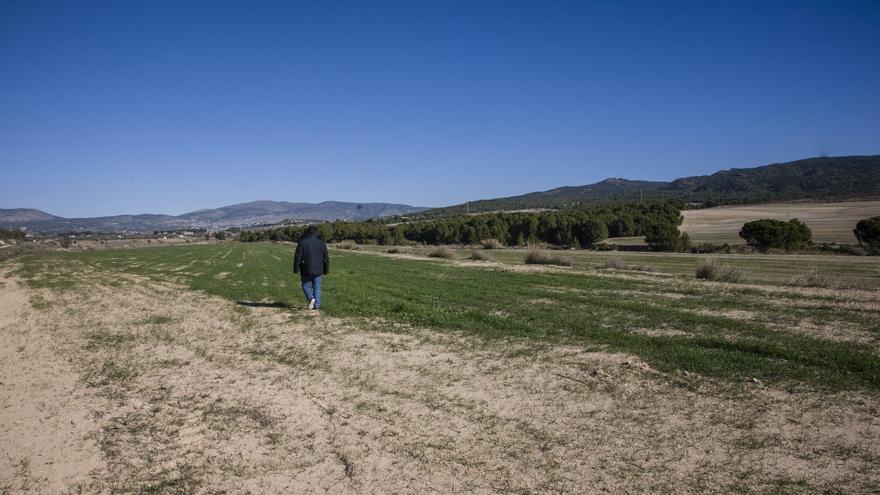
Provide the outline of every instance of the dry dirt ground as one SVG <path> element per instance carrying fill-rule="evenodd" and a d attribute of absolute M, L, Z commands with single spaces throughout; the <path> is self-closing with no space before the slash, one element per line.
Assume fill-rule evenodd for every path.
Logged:
<path fill-rule="evenodd" d="M 687 210 L 683 212 L 684 220 L 680 230 L 687 232 L 695 242 L 715 242 L 744 243 L 737 234 L 745 222 L 766 218 L 785 220 L 796 218 L 805 222 L 813 230 L 813 241 L 821 242 L 856 243 L 853 231 L 857 222 L 862 219 L 880 215 L 880 201 L 855 201 L 834 203 L 783 203 L 756 205 L 721 207 L 698 210 Z"/>
<path fill-rule="evenodd" d="M 178 287 L 117 274 L 91 273 L 91 282 L 71 290 L 28 289 L 6 271 L 0 280 L 0 493 L 839 493 L 876 493 L 880 483 L 880 417 L 877 396 L 853 392 L 830 395 L 808 390 L 779 390 L 749 381 L 740 384 L 716 383 L 693 375 L 662 375 L 632 356 L 579 347 L 543 346 L 534 342 L 485 340 L 457 334 L 334 319 L 314 313 L 245 306 Z"/>

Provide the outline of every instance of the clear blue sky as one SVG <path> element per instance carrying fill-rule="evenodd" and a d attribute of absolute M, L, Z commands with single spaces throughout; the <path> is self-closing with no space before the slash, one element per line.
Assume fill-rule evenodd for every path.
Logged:
<path fill-rule="evenodd" d="M 151 212 L 171 214 L 253 200 L 391 202 L 436 206 L 598 181 L 608 176 L 660 180 L 820 155 L 880 154 L 880 1 L 556 2 L 475 1 L 329 2 L 112 1 L 104 3 L 0 0 L 0 208 L 33 207 L 67 217 Z"/>

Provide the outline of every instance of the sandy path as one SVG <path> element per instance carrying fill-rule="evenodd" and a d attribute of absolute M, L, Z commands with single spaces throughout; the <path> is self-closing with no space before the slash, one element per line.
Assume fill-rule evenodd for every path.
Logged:
<path fill-rule="evenodd" d="M 88 438 L 96 430 L 91 415 L 92 395 L 77 384 L 77 372 L 64 358 L 57 353 L 49 335 L 50 329 L 35 324 L 27 292 L 14 279 L 0 278 L 3 282 L 0 294 L 0 381 L 0 493 L 5 488 L 11 491 L 31 491 L 43 493 L 60 493 L 67 487 L 87 478 L 89 472 L 103 465 L 101 454 L 94 440 Z"/>
<path fill-rule="evenodd" d="M 728 493 L 736 486 L 762 491 L 790 485 L 810 491 L 835 488 L 854 493 L 867 492 L 880 482 L 875 466 L 880 454 L 880 423 L 876 398 L 857 394 L 825 395 L 776 391 L 752 384 L 732 387 L 689 376 L 664 376 L 630 356 L 574 347 L 544 347 L 534 343 L 482 339 L 368 322 L 343 321 L 309 313 L 288 313 L 270 308 L 249 308 L 170 285 L 132 278 L 119 280 L 121 287 L 101 286 L 110 274 L 92 273 L 92 282 L 73 290 L 34 292 L 45 301 L 32 311 L 21 288 L 8 281 L 2 296 L 17 311 L 5 319 L 4 338 L 19 339 L 2 351 L 17 360 L 3 389 L 6 412 L 0 455 L 8 460 L 0 473 L 0 489 L 45 492 L 64 486 L 85 492 L 272 493 L 595 493 L 607 492 Z M 36 470 L 43 455 L 68 475 Z M 20 470 L 20 452 L 29 452 L 29 473 Z M 18 346 L 25 346 L 27 358 L 13 356 Z M 52 438 L 63 456 L 47 451 Z M 89 421 L 68 426 L 68 416 Z"/>

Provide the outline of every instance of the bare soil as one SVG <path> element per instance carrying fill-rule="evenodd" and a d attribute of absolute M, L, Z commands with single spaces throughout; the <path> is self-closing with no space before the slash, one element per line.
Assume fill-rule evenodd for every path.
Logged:
<path fill-rule="evenodd" d="M 688 374 L 664 375 L 632 356 L 593 349 L 512 340 L 488 341 L 462 335 L 395 326 L 378 321 L 337 320 L 314 312 L 243 306 L 176 286 L 116 275 L 110 287 L 105 273 L 94 273 L 84 288 L 55 291 L 26 289 L 13 278 L 1 279 L 0 304 L 0 493 L 431 493 L 731 493 L 809 493 L 818 492 L 875 493 L 880 483 L 880 402 L 874 394 L 850 392 L 832 395 L 813 390 L 777 390 L 743 376 L 742 384 L 718 383 Z"/>

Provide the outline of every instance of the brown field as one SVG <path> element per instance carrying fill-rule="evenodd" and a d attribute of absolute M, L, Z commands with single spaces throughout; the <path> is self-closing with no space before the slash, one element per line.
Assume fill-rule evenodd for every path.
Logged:
<path fill-rule="evenodd" d="M 796 218 L 806 223 L 812 229 L 814 242 L 856 243 L 853 231 L 858 220 L 880 215 L 880 201 L 853 201 L 836 203 L 787 203 L 722 207 L 698 210 L 683 211 L 684 219 L 681 229 L 689 234 L 694 242 L 703 242 L 739 244 L 744 242 L 737 234 L 745 222 L 765 218 L 784 220 Z"/>

